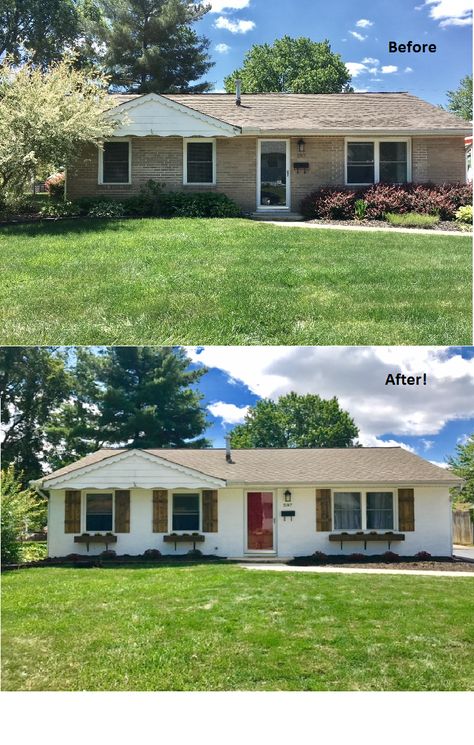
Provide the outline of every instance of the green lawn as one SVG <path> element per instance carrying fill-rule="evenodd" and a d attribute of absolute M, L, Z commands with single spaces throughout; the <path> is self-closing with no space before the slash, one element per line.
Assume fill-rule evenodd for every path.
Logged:
<path fill-rule="evenodd" d="M 14 571 L 3 574 L 3 690 L 471 690 L 474 686 L 474 582 L 467 578 L 253 572 L 234 566 L 183 566 L 94 569 L 47 568 Z"/>
<path fill-rule="evenodd" d="M 281 228 L 242 220 L 145 219 L 130 221 L 71 221 L 2 227 L 0 231 L 0 268 L 2 275 L 0 343 L 7 344 L 309 344 L 384 344 L 471 344 L 471 237 L 418 235 Z"/>

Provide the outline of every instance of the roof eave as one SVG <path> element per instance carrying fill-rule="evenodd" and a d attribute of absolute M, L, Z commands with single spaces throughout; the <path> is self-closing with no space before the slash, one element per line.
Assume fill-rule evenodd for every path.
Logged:
<path fill-rule="evenodd" d="M 469 135 L 472 130 L 468 129 L 453 129 L 451 128 L 425 129 L 381 128 L 371 128 L 367 129 L 349 128 L 321 128 L 273 129 L 241 126 L 242 135 L 275 136 L 297 136 L 301 135 L 328 136 L 385 136 L 389 135 L 394 136 L 453 136 L 464 137 Z"/>

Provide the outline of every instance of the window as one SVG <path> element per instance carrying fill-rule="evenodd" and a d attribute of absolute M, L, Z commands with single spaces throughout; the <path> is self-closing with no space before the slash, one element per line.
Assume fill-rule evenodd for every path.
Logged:
<path fill-rule="evenodd" d="M 361 496 L 360 492 L 334 492 L 334 523 L 335 529 L 361 529 Z"/>
<path fill-rule="evenodd" d="M 211 184 L 215 183 L 215 141 L 204 140 L 192 141 L 185 141 L 185 153 L 184 184 Z"/>
<path fill-rule="evenodd" d="M 104 143 L 103 150 L 100 155 L 101 170 L 100 179 L 100 183 L 107 184 L 126 184 L 130 183 L 130 141 L 111 141 Z"/>
<path fill-rule="evenodd" d="M 173 494 L 173 501 L 172 530 L 197 531 L 200 529 L 200 511 L 199 502 L 200 504 L 199 494 Z"/>
<path fill-rule="evenodd" d="M 349 142 L 347 146 L 347 184 L 370 184 L 375 182 L 375 165 L 374 142 Z"/>
<path fill-rule="evenodd" d="M 86 499 L 86 531 L 112 531 L 112 494 L 87 494 Z"/>
<path fill-rule="evenodd" d="M 393 529 L 393 496 L 392 492 L 367 492 L 367 529 Z"/>
<path fill-rule="evenodd" d="M 397 184 L 409 181 L 411 177 L 410 166 L 410 140 L 376 140 L 369 141 L 346 141 L 346 184 L 351 185 L 367 185 L 380 182 Z"/>

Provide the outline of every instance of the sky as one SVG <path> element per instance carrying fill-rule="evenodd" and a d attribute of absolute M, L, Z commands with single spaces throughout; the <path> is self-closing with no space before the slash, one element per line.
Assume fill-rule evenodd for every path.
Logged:
<path fill-rule="evenodd" d="M 300 394 L 313 393 L 325 398 L 338 397 L 341 406 L 351 414 L 360 430 L 359 441 L 366 446 L 402 446 L 439 465 L 446 465 L 446 456 L 453 454 L 458 443 L 465 442 L 469 434 L 474 433 L 474 348 L 410 347 L 208 347 L 186 348 L 193 367 L 206 366 L 208 370 L 199 383 L 210 426 L 206 433 L 214 447 L 223 447 L 225 434 L 244 419 L 246 411 L 261 398 L 276 399 L 292 390 Z M 417 387 L 384 385 L 388 374 L 399 372 L 408 375 L 427 374 L 427 386 Z"/>
<path fill-rule="evenodd" d="M 435 104 L 447 104 L 446 91 L 457 88 L 460 80 L 471 71 L 472 0 L 358 0 L 333 0 L 208 0 L 213 9 L 196 25 L 196 30 L 211 40 L 210 53 L 215 65 L 204 77 L 214 83 L 216 91 L 223 91 L 223 78 L 240 66 L 247 50 L 254 44 L 271 43 L 284 35 L 309 37 L 315 41 L 329 39 L 333 51 L 339 53 L 353 75 L 352 84 L 357 91 L 409 91 Z M 419 43 L 435 43 L 438 51 L 433 54 L 405 54 L 388 52 L 388 42 L 405 43 L 410 40 Z"/>

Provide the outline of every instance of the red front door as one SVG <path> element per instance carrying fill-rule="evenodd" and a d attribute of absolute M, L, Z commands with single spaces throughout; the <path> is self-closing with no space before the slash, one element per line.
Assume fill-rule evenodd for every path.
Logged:
<path fill-rule="evenodd" d="M 274 527 L 273 504 L 273 492 L 247 492 L 247 535 L 248 533 L 247 547 L 249 551 L 256 550 L 265 550 L 270 551 L 274 549 Z"/>

